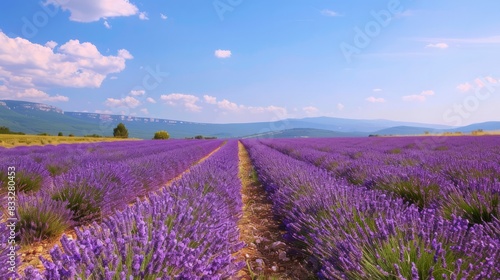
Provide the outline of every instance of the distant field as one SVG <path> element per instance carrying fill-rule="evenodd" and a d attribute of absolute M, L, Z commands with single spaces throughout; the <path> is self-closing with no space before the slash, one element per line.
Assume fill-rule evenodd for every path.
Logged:
<path fill-rule="evenodd" d="M 80 137 L 58 136 L 50 136 L 28 135 L 20 135 L 4 134 L 0 134 L 0 147 L 7 147 L 7 148 L 19 146 L 47 145 L 51 145 L 77 143 L 103 142 L 116 141 L 133 140 L 137 139 L 122 139 L 101 137 Z"/>
<path fill-rule="evenodd" d="M 455 132 L 435 133 L 423 134 L 419 134 L 399 135 L 381 135 L 379 136 L 386 137 L 412 137 L 429 136 L 433 137 L 440 136 L 448 137 L 449 136 L 458 136 L 456 137 L 463 136 L 496 136 L 500 135 L 500 131 L 483 131 L 481 132 L 473 132 L 469 133 Z"/>

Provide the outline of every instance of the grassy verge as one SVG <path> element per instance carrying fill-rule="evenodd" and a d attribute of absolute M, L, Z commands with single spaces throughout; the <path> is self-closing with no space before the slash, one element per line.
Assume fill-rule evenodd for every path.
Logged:
<path fill-rule="evenodd" d="M 67 144 L 76 143 L 101 142 L 131 140 L 139 140 L 137 139 L 123 139 L 111 137 L 82 137 L 76 136 L 77 137 L 62 136 L 52 136 L 30 135 L 22 135 L 0 134 L 0 147 L 7 147 L 7 148 L 19 146 L 47 145 Z"/>

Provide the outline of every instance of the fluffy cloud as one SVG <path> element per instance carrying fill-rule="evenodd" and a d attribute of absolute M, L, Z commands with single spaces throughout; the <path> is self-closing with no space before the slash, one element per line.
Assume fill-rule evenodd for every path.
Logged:
<path fill-rule="evenodd" d="M 121 72 L 125 67 L 126 60 L 131 59 L 132 55 L 126 50 L 119 50 L 117 55 L 103 56 L 94 45 L 88 42 L 81 43 L 77 40 L 71 40 L 62 45 L 56 50 L 57 42 L 49 41 L 45 45 L 36 44 L 22 38 L 11 38 L 0 31 L 0 82 L 11 92 L 23 92 L 28 89 L 48 88 L 53 86 L 60 87 L 83 88 L 99 88 L 108 74 Z"/>
<path fill-rule="evenodd" d="M 40 90 L 32 88 L 26 89 L 22 91 L 14 91 L 8 90 L 8 88 L 4 86 L 0 86 L 0 97 L 6 97 L 10 98 L 14 97 L 18 99 L 34 101 L 39 102 L 65 102 L 69 100 L 69 98 L 65 96 L 58 95 L 52 96 Z"/>
<path fill-rule="evenodd" d="M 200 112 L 202 108 L 196 104 L 199 100 L 199 98 L 193 95 L 178 93 L 174 93 L 166 95 L 162 95 L 161 94 L 160 99 L 167 102 L 165 103 L 171 106 L 175 106 L 179 104 L 182 104 L 186 109 L 187 110 L 193 112 Z"/>
<path fill-rule="evenodd" d="M 58 44 L 56 42 L 52 41 L 48 41 L 45 45 L 47 47 L 51 49 L 54 49 Z"/>
<path fill-rule="evenodd" d="M 128 96 L 126 97 L 121 99 L 107 98 L 106 102 L 105 100 L 105 105 L 109 107 L 115 107 L 113 108 L 119 107 L 123 107 L 134 108 L 142 104 L 141 103 L 141 102 L 135 98 L 130 96 Z"/>
<path fill-rule="evenodd" d="M 467 92 L 474 88 L 473 87 L 470 83 L 466 82 L 468 83 L 461 84 L 457 86 L 457 89 L 462 92 Z"/>
<path fill-rule="evenodd" d="M 306 114 L 310 116 L 310 115 L 314 115 L 318 113 L 319 111 L 319 109 L 313 106 L 308 106 L 301 109 L 306 113 Z"/>
<path fill-rule="evenodd" d="M 374 90 L 373 88 L 373 92 L 382 92 L 383 90 L 379 88 L 375 88 Z"/>
<path fill-rule="evenodd" d="M 426 45 L 426 48 L 435 48 L 442 49 L 446 49 L 450 46 L 446 43 L 440 43 L 432 44 L 433 43 Z"/>
<path fill-rule="evenodd" d="M 144 20 L 149 20 L 148 16 L 147 18 L 147 13 L 145 12 L 140 12 L 139 15 L 139 19 Z"/>
<path fill-rule="evenodd" d="M 133 96 L 141 96 L 145 94 L 145 90 L 131 90 L 129 94 Z"/>
<path fill-rule="evenodd" d="M 214 54 L 217 58 L 230 58 L 232 54 L 230 50 L 223 50 L 219 49 L 215 51 Z"/>
<path fill-rule="evenodd" d="M 341 111 L 346 107 L 341 103 L 338 103 L 337 105 L 337 109 Z"/>
<path fill-rule="evenodd" d="M 372 96 L 365 99 L 365 100 L 372 103 L 383 103 L 387 101 L 383 98 L 377 98 Z"/>
<path fill-rule="evenodd" d="M 415 102 L 422 102 L 426 101 L 428 96 L 432 96 L 436 94 L 435 93 L 433 90 L 427 90 L 423 91 L 419 94 L 403 96 L 402 98 L 404 101 Z"/>
<path fill-rule="evenodd" d="M 168 17 L 165 15 L 161 13 L 160 14 L 161 19 L 166 20 Z"/>
<path fill-rule="evenodd" d="M 54 5 L 62 8 L 62 10 L 67 10 L 71 12 L 70 20 L 80 22 L 91 22 L 100 20 L 102 18 L 108 18 L 126 16 L 131 16 L 136 14 L 139 12 L 138 8 L 127 0 L 97 0 L 75 1 L 48 0 L 44 3 Z"/>
<path fill-rule="evenodd" d="M 492 84 L 496 84 L 500 81 L 490 76 L 485 76 L 487 77 L 478 78 L 474 81 L 479 88 L 480 88 L 484 87 L 486 83 Z"/>
<path fill-rule="evenodd" d="M 216 97 L 211 96 L 207 95 L 202 96 L 204 97 L 205 102 L 210 104 L 214 104 L 218 103 L 216 101 Z"/>
<path fill-rule="evenodd" d="M 240 108 L 237 104 L 226 99 L 222 99 L 224 100 L 217 102 L 217 104 L 220 109 L 232 111 L 238 111 Z"/>
<path fill-rule="evenodd" d="M 456 87 L 459 91 L 464 93 L 473 90 L 477 88 L 481 89 L 489 84 L 491 85 L 500 83 L 500 79 L 496 79 L 490 76 L 485 76 L 487 77 L 483 77 L 477 78 L 475 79 L 473 84 L 472 84 L 468 82 L 461 84 L 460 84 Z"/>
<path fill-rule="evenodd" d="M 149 97 L 145 100 L 149 103 L 155 104 L 156 102 L 156 100 L 150 97 Z"/>
<path fill-rule="evenodd" d="M 150 114 L 149 113 L 148 109 L 147 108 L 143 108 L 139 110 L 141 111 L 139 112 L 141 112 L 146 115 Z"/>
<path fill-rule="evenodd" d="M 248 106 L 234 103 L 224 98 L 222 101 L 217 101 L 217 98 L 212 96 L 204 95 L 205 102 L 209 104 L 214 105 L 221 111 L 225 114 L 229 113 L 238 114 L 271 114 L 280 118 L 287 116 L 287 110 L 282 107 L 272 105 L 264 107 L 265 106 Z"/>
<path fill-rule="evenodd" d="M 325 9 L 321 11 L 321 14 L 325 16 L 331 17 L 335 17 L 340 16 L 337 12 L 327 9 Z"/>
<path fill-rule="evenodd" d="M 107 29 L 111 29 L 111 25 L 109 24 L 107 20 L 105 20 L 103 24 L 104 24 L 104 25 Z"/>

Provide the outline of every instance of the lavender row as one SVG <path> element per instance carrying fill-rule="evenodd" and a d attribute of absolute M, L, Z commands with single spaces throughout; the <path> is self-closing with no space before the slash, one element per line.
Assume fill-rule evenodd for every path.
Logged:
<path fill-rule="evenodd" d="M 365 187 L 353 186 L 343 179 L 333 177 L 325 170 L 295 159 L 255 141 L 248 140 L 244 142 L 249 152 L 260 179 L 273 202 L 275 214 L 281 219 L 287 228 L 287 240 L 312 259 L 318 276 L 323 279 L 498 279 L 500 275 L 500 230 L 500 223 L 497 219 L 487 226 L 479 225 L 470 226 L 467 220 L 454 216 L 448 220 L 432 209 L 419 210 L 415 205 L 406 203 L 402 199 L 378 190 L 371 190 Z"/>
<path fill-rule="evenodd" d="M 98 161 L 115 162 L 132 161 L 136 162 L 141 160 L 146 161 L 152 156 L 163 156 L 168 159 L 169 153 L 175 150 L 183 149 L 200 146 L 199 142 L 191 141 L 174 140 L 170 141 L 135 141 L 104 143 L 74 144 L 64 144 L 56 146 L 28 147 L 21 147 L 9 149 L 1 149 L 2 157 L 0 160 L 0 177 L 3 176 L 5 166 L 17 166 L 22 172 L 16 179 L 21 191 L 36 191 L 51 184 L 51 178 L 66 173 L 74 167 L 84 164 L 92 163 Z M 223 143 L 220 141 L 211 141 L 212 143 Z"/>
<path fill-rule="evenodd" d="M 500 150 L 498 145 L 499 137 L 465 137 L 448 139 L 437 147 L 423 147 L 418 143 L 423 140 L 419 138 L 350 139 L 335 140 L 327 139 L 267 141 L 267 145 L 293 157 L 310 163 L 329 171 L 334 177 L 346 179 L 352 184 L 396 193 L 407 201 L 416 205 L 420 208 L 430 208 L 439 209 L 443 216 L 450 218 L 454 214 L 467 218 L 470 223 L 484 223 L 500 217 Z"/>
<path fill-rule="evenodd" d="M 17 216 L 19 220 L 19 240 L 23 245 L 60 235 L 65 230 L 75 225 L 85 224 L 103 218 L 117 210 L 125 208 L 128 203 L 134 201 L 136 197 L 145 195 L 149 191 L 156 190 L 174 178 L 220 145 L 220 141 L 198 142 L 196 146 L 187 141 L 186 148 L 175 144 L 173 149 L 166 145 L 157 145 L 152 141 L 146 141 L 151 143 L 157 153 L 137 158 L 130 158 L 124 161 L 111 161 L 108 154 L 100 152 L 100 157 L 93 155 L 91 160 L 83 160 L 65 172 L 53 178 L 35 162 L 19 158 L 13 164 L 16 168 L 17 189 L 19 198 L 17 210 Z M 41 183 L 40 190 L 32 189 L 28 190 L 25 186 L 34 186 L 34 180 Z M 135 142 L 145 152 L 151 152 L 143 143 Z M 163 153 L 162 146 L 168 151 Z M 126 144 L 127 149 L 133 149 Z"/>
<path fill-rule="evenodd" d="M 243 246 L 238 240 L 237 218 L 241 213 L 240 183 L 238 176 L 237 142 L 230 141 L 211 157 L 195 167 L 169 187 L 163 189 L 123 211 L 119 211 L 102 222 L 76 229 L 77 239 L 72 241 L 65 236 L 61 239 L 62 248 L 56 247 L 51 250 L 51 261 L 42 258 L 45 268 L 43 274 L 32 268 L 27 268 L 24 279 L 227 279 L 233 277 L 244 264 L 236 262 L 232 255 Z"/>

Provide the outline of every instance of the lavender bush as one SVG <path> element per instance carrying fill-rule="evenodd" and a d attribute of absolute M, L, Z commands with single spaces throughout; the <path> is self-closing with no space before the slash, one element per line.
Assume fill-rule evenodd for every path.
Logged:
<path fill-rule="evenodd" d="M 25 271 L 25 279 L 227 279 L 233 277 L 244 264 L 235 262 L 233 254 L 243 246 L 238 240 L 237 214 L 241 207 L 241 198 L 237 194 L 241 187 L 237 174 L 237 143 L 232 141 L 223 146 L 216 154 L 198 166 L 194 167 L 181 180 L 174 182 L 172 186 L 150 195 L 143 201 L 138 200 L 134 205 L 116 213 L 102 222 L 76 229 L 78 239 L 73 241 L 64 236 L 61 241 L 62 248 L 55 247 L 51 252 L 52 261 L 42 258 L 46 271 L 42 274 L 31 267 Z"/>
<path fill-rule="evenodd" d="M 72 211 L 67 208 L 67 202 L 56 201 L 51 199 L 50 195 L 42 192 L 36 196 L 31 196 L 19 194 L 17 202 L 17 211 L 16 216 L 18 220 L 17 227 L 19 231 L 19 238 L 22 244 L 26 245 L 46 239 L 50 239 L 55 237 L 59 237 L 64 231 L 72 225 Z"/>
<path fill-rule="evenodd" d="M 101 217 L 102 213 L 109 213 L 114 209 L 119 209 L 123 207 L 136 196 L 136 192 L 141 188 L 141 183 L 130 176 L 131 170 L 127 165 L 119 163 L 101 162 L 95 162 L 75 167 L 70 171 L 55 178 L 54 183 L 54 188 L 49 191 L 53 200 L 67 202 L 68 207 L 74 214 L 73 219 L 77 222 L 81 223 Z"/>
<path fill-rule="evenodd" d="M 498 227 L 484 227 L 480 225 L 470 225 L 468 220 L 453 215 L 446 220 L 438 210 L 426 207 L 419 209 L 416 204 L 409 204 L 394 193 L 371 189 L 365 187 L 353 186 L 340 177 L 336 179 L 324 169 L 320 169 L 310 164 L 293 159 L 258 142 L 249 140 L 245 142 L 260 178 L 264 184 L 273 202 L 276 215 L 281 218 L 287 229 L 288 240 L 315 261 L 317 275 L 324 279 L 494 279 L 500 278 L 500 270 L 497 266 L 500 261 L 500 240 L 494 235 Z M 420 184 L 428 180 L 423 177 Z M 427 178 L 435 178 L 429 174 Z"/>

